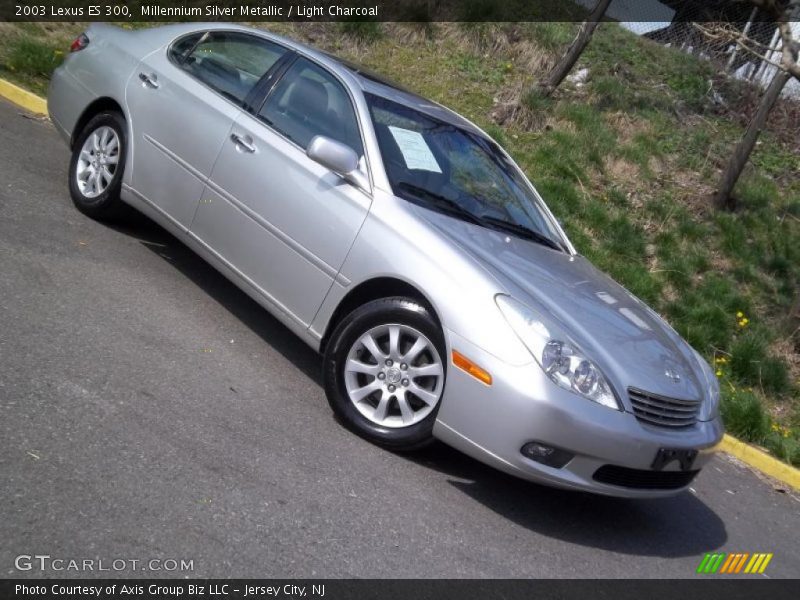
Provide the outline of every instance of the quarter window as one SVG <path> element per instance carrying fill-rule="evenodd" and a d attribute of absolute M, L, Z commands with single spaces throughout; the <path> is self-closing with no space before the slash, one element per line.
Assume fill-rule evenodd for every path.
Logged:
<path fill-rule="evenodd" d="M 360 157 L 364 154 L 356 116 L 349 96 L 340 82 L 324 69 L 304 58 L 299 58 L 286 73 L 267 99 L 258 116 L 271 127 L 303 148 L 307 148 L 312 138 L 317 135 L 322 135 L 344 144 L 354 150 Z"/>
<path fill-rule="evenodd" d="M 172 47 L 172 56 L 183 69 L 227 98 L 240 105 L 258 82 L 286 51 L 283 47 L 258 37 L 234 32 L 210 32 L 199 37 L 192 36 L 180 40 Z"/>

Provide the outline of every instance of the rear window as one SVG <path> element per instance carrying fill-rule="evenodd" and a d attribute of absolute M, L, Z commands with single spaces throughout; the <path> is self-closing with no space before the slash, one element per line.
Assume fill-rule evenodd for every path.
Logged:
<path fill-rule="evenodd" d="M 210 32 L 203 34 L 189 36 L 178 41 L 171 49 L 171 55 L 185 71 L 235 103 L 242 105 L 247 96 L 261 79 L 286 51 L 286 49 L 265 39 L 250 35 L 236 32 Z"/>

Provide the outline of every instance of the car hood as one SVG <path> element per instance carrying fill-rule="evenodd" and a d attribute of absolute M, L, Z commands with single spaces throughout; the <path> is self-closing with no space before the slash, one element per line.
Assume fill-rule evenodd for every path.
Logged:
<path fill-rule="evenodd" d="M 553 318 L 566 332 L 603 370 L 620 392 L 630 387 L 672 398 L 699 399 L 704 398 L 705 376 L 694 351 L 670 326 L 645 304 L 581 256 L 572 256 L 514 236 L 488 229 L 428 210 L 420 209 L 425 219 L 494 275 L 515 298 L 542 314 L 545 319 Z M 630 409 L 627 394 L 623 393 L 625 407 Z"/>

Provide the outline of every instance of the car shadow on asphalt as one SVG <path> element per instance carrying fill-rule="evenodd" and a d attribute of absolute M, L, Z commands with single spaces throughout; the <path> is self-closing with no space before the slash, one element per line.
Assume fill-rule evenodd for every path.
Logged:
<path fill-rule="evenodd" d="M 696 556 L 720 547 L 728 540 L 725 524 L 711 508 L 689 491 L 670 498 L 640 500 L 608 497 L 588 493 L 556 489 L 522 480 L 489 467 L 441 443 L 437 443 L 409 457 L 419 464 L 436 470 L 450 477 L 449 483 L 485 507 L 523 527 L 539 534 L 571 543 L 631 555 L 669 557 Z"/>
<path fill-rule="evenodd" d="M 212 266 L 174 236 L 144 215 L 135 213 L 125 216 L 124 222 L 108 224 L 112 229 L 136 239 L 146 248 L 166 261 L 194 283 L 244 324 L 271 347 L 296 366 L 310 379 L 322 387 L 321 365 L 319 355 L 304 343 L 293 333 L 256 302 L 227 279 Z"/>
<path fill-rule="evenodd" d="M 446 475 L 451 485 L 495 513 L 531 531 L 568 542 L 631 555 L 669 557 L 694 556 L 719 548 L 728 540 L 725 525 L 716 513 L 690 491 L 667 499 L 639 500 L 613 498 L 551 488 L 518 479 L 487 466 L 441 443 L 436 443 L 421 451 L 397 456 Z M 185 245 L 151 220 L 137 213 L 122 224 L 110 225 L 113 229 L 139 240 L 142 245 L 168 262 L 197 285 L 317 384 L 322 386 L 321 363 L 318 355 L 264 309 Z"/>

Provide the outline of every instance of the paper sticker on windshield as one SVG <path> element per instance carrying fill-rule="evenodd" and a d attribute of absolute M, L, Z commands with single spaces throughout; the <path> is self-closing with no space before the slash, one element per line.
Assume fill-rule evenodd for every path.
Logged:
<path fill-rule="evenodd" d="M 441 169 L 433 153 L 421 134 L 417 132 L 392 126 L 388 127 L 395 140 L 404 158 L 406 165 L 409 169 L 418 169 L 438 173 L 442 173 Z"/>

